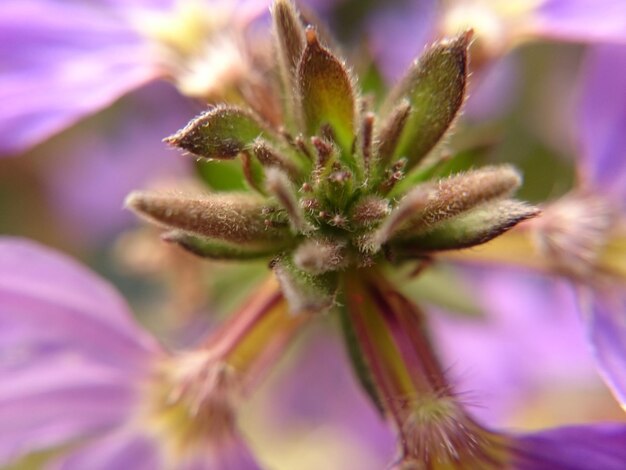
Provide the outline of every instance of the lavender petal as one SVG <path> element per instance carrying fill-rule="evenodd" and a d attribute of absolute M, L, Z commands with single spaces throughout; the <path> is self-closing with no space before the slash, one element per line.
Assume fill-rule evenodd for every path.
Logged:
<path fill-rule="evenodd" d="M 135 324 L 124 302 L 111 287 L 84 268 L 59 254 L 29 241 L 6 237 L 0 239 L 0 381 L 3 385 L 0 391 L 0 465 L 31 452 L 50 448 L 112 428 L 127 418 L 132 407 L 137 404 L 137 387 L 150 371 L 151 361 L 161 350 L 155 340 Z"/>
<path fill-rule="evenodd" d="M 146 45 L 127 21 L 102 5 L 86 5 L 80 2 L 54 2 L 39 0 L 6 0 L 0 3 L 0 61 L 4 70 L 0 77 L 0 100 L 3 104 L 0 110 L 0 155 L 18 153 L 71 125 L 82 117 L 105 107 L 123 94 L 155 78 L 158 74 Z"/>
<path fill-rule="evenodd" d="M 345 436 L 346 441 L 356 443 L 361 450 L 357 460 L 350 463 L 363 470 L 383 468 L 393 459 L 395 451 L 395 440 L 394 433 L 372 404 L 357 382 L 356 376 L 347 357 L 348 353 L 340 343 L 341 339 L 333 336 L 330 331 L 321 331 L 311 337 L 300 354 L 294 367 L 283 376 L 275 387 L 272 396 L 282 406 L 274 407 L 275 418 L 284 430 L 295 425 L 297 430 L 301 423 L 306 423 L 313 429 L 324 428 L 339 435 Z"/>
<path fill-rule="evenodd" d="M 433 33 L 437 10 L 437 2 L 433 0 L 417 0 L 400 5 L 372 14 L 368 27 L 370 35 L 370 45 L 372 53 L 381 69 L 382 73 L 389 83 L 394 83 L 403 75 L 413 60 L 420 55 Z"/>
<path fill-rule="evenodd" d="M 5 237 L 0 240 L 0 347 L 5 351 L 17 345 L 36 351 L 55 350 L 73 350 L 92 358 L 97 358 L 104 363 L 121 364 L 130 367 L 136 363 L 142 364 L 149 356 L 159 353 L 160 349 L 156 341 L 135 323 L 125 302 L 110 285 L 98 278 L 86 269 L 61 255 L 32 242 L 21 239 Z"/>
<path fill-rule="evenodd" d="M 26 357 L 27 352 L 15 350 L 13 357 L 8 357 L 5 351 L 0 351 L 0 380 L 3 385 L 0 395 L 0 466 L 31 452 L 47 449 L 102 432 L 117 425 L 129 415 L 131 406 L 138 401 L 132 386 L 137 377 L 132 377 L 127 372 L 96 364 L 71 353 Z"/>
<path fill-rule="evenodd" d="M 165 468 L 164 462 L 161 461 L 159 449 L 156 442 L 137 430 L 121 428 L 102 437 L 52 462 L 47 468 L 51 470 L 76 470 L 80 469 L 101 470 L 125 469 L 142 470 L 151 470 Z"/>
<path fill-rule="evenodd" d="M 513 468 L 517 470 L 594 470 L 598 469 L 607 470 L 622 470 L 626 461 L 626 426 L 622 424 L 599 424 L 584 426 L 571 426 L 533 433 L 525 436 L 517 437 L 512 447 Z"/>
<path fill-rule="evenodd" d="M 197 453 L 178 465 L 181 470 L 212 470 L 216 469 L 225 470 L 261 470 L 261 468 L 240 436 L 236 435 L 225 437 L 223 441 L 218 443 L 212 443 L 202 452 Z"/>
<path fill-rule="evenodd" d="M 606 194 L 612 195 L 624 205 L 626 201 L 626 134 L 626 88 L 626 46 L 606 45 L 592 48 L 589 52 L 583 71 L 582 94 L 578 114 L 578 133 L 582 147 L 582 176 L 588 184 Z"/>
<path fill-rule="evenodd" d="M 622 0 L 545 0 L 534 13 L 534 23 L 532 27 L 535 32 L 544 37 L 581 42 L 615 42 L 626 43 L 626 3 Z"/>
<path fill-rule="evenodd" d="M 603 377 L 622 406 L 626 405 L 626 292 L 619 286 L 615 286 L 615 288 L 605 292 L 593 292 L 583 297 L 583 317 L 587 325 L 588 332 L 598 367 Z"/>
<path fill-rule="evenodd" d="M 128 211 L 123 209 L 123 201 L 130 191 L 137 188 L 148 187 L 160 181 L 168 181 L 188 174 L 193 160 L 183 158 L 161 141 L 199 111 L 183 98 L 170 85 L 163 83 L 153 83 L 129 95 L 93 119 L 87 120 L 35 151 L 35 157 L 63 156 L 63 161 L 49 169 L 44 182 L 48 200 L 67 229 L 68 235 L 73 242 L 89 246 L 109 239 L 136 222 L 136 218 Z"/>
<path fill-rule="evenodd" d="M 534 394 L 553 383 L 596 383 L 602 385 L 596 374 L 594 362 L 589 354 L 583 325 L 579 322 L 577 301 L 569 285 L 554 282 L 523 271 L 508 269 L 475 269 L 465 271 L 469 289 L 475 292 L 485 316 L 471 317 L 447 314 L 432 315 L 430 319 L 434 338 L 445 365 L 451 366 L 450 377 L 470 407 L 470 411 L 482 422 L 494 428 L 506 424 Z"/>

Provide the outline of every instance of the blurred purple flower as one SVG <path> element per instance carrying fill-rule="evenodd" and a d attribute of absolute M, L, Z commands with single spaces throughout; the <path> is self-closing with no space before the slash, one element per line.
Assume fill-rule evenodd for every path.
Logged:
<path fill-rule="evenodd" d="M 440 36 L 451 36 L 471 27 L 475 33 L 475 43 L 473 47 L 473 60 L 482 64 L 486 59 L 491 60 L 503 55 L 523 41 L 541 39 L 593 43 L 609 42 L 626 43 L 626 3 L 621 0 L 517 0 L 510 1 L 490 0 L 450 0 L 439 2 L 432 0 L 408 1 L 403 8 L 393 4 L 372 16 L 369 29 L 372 42 L 372 49 L 385 75 L 391 82 L 395 81 L 428 42 Z"/>
<path fill-rule="evenodd" d="M 428 41 L 432 39 L 437 12 L 437 0 L 416 0 L 402 3 L 393 2 L 391 6 L 371 14 L 368 26 L 369 36 L 369 46 L 373 55 L 389 83 L 395 83 L 407 69 L 410 62 L 421 54 Z"/>
<path fill-rule="evenodd" d="M 626 43 L 626 2 L 619 0 L 519 0 L 510 1 L 490 0 L 450 0 L 439 2 L 432 0 L 409 1 L 401 7 L 395 4 L 383 9 L 381 13 L 373 14 L 369 23 L 370 47 L 388 83 L 394 83 L 400 78 L 412 60 L 419 55 L 427 43 L 441 36 L 452 36 L 463 30 L 472 28 L 475 33 L 472 49 L 472 67 L 475 73 L 471 84 L 472 88 L 465 111 L 466 116 L 474 120 L 494 119 L 507 110 L 516 94 L 518 73 L 515 57 L 507 57 L 510 50 L 522 43 L 532 40 L 547 40 L 588 43 L 599 43 L 603 42 Z"/>
<path fill-rule="evenodd" d="M 377 470 L 382 468 L 392 460 L 395 449 L 395 438 L 387 423 L 372 405 L 357 382 L 346 352 L 341 346 L 336 333 L 327 328 L 320 331 L 315 331 L 303 346 L 290 371 L 272 388 L 273 398 L 283 405 L 274 409 L 275 418 L 282 427 L 305 427 L 311 430 L 318 429 L 336 429 L 337 435 L 344 436 L 345 442 L 356 442 L 366 457 L 359 460 L 358 468 L 364 470 Z M 350 468 L 350 462 L 333 462 L 333 468 Z"/>
<path fill-rule="evenodd" d="M 583 185 L 608 197 L 623 211 L 626 205 L 626 131 L 626 70 L 626 46 L 606 45 L 590 48 L 584 66 L 580 105 L 577 115 L 577 134 L 582 151 L 579 166 Z M 621 18 L 626 22 L 626 14 Z"/>
<path fill-rule="evenodd" d="M 468 283 L 479 298 L 484 315 L 478 316 L 442 313 L 430 316 L 433 335 L 444 364 L 450 365 L 450 377 L 470 407 L 471 414 L 489 427 L 502 427 L 508 425 L 513 417 L 537 396 L 549 388 L 601 385 L 588 350 L 583 327 L 576 317 L 577 303 L 570 286 L 513 269 L 480 269 L 474 267 L 465 271 Z"/>
<path fill-rule="evenodd" d="M 42 182 L 46 190 L 47 199 L 55 211 L 55 215 L 66 228 L 65 233 L 71 242 L 85 244 L 105 241 L 134 223 L 134 218 L 122 208 L 125 197 L 132 189 L 182 177 L 188 174 L 191 162 L 176 155 L 162 143 L 162 137 L 178 127 L 180 122 L 190 118 L 199 111 L 179 95 L 168 83 L 153 83 L 124 98 L 110 109 L 93 118 L 84 121 L 74 128 L 53 139 L 44 146 L 36 149 L 33 156 L 54 154 L 57 161 L 46 168 Z"/>
<path fill-rule="evenodd" d="M 519 470 L 592 470 L 596 469 L 611 470 L 619 470 L 623 468 L 626 461 L 626 426 L 619 424 L 600 424 L 591 426 L 571 426 L 530 433 L 526 435 L 517 437 L 511 447 L 512 455 L 512 468 Z"/>
<path fill-rule="evenodd" d="M 56 155 L 55 164 L 45 168 L 42 181 L 48 193 L 51 208 L 68 228 L 66 236 L 69 242 L 91 245 L 105 241 L 129 225 L 133 218 L 122 209 L 123 198 L 133 188 L 184 175 L 192 162 L 174 158 L 161 141 L 200 110 L 198 103 L 183 94 L 201 82 L 205 87 L 213 83 L 227 84 L 224 77 L 235 62 L 240 73 L 246 63 L 235 48 L 243 28 L 267 9 L 269 0 L 140 0 L 127 1 L 99 0 L 93 2 L 38 0 L 8 0 L 0 3 L 0 56 L 4 72 L 0 77 L 0 156 L 19 154 L 78 122 L 87 115 L 107 110 L 32 151 L 33 156 Z M 169 79 L 176 87 L 159 79 Z M 208 71 L 202 64 L 212 65 Z"/>
<path fill-rule="evenodd" d="M 171 358 L 154 339 L 134 322 L 127 306 L 112 287 L 69 259 L 31 242 L 18 239 L 5 238 L 0 241 L 0 375 L 3 385 L 0 400 L 0 465 L 6 465 L 30 453 L 49 450 L 70 444 L 66 453 L 53 454 L 46 468 L 71 469 L 167 468 L 172 464 L 181 469 L 249 469 L 258 468 L 234 430 L 225 430 L 217 443 L 201 433 L 201 445 L 194 445 L 194 428 L 185 428 L 185 412 L 174 422 L 159 414 L 158 393 L 167 392 L 169 384 L 154 383 L 155 370 Z M 175 432 L 182 432 L 183 442 L 176 439 Z"/>
<path fill-rule="evenodd" d="M 375 400 L 384 410 L 398 433 L 399 461 L 392 467 L 397 470 L 413 468 L 549 469 L 621 469 L 626 459 L 626 424 L 597 424 L 566 427 L 522 433 L 486 425 L 468 413 L 465 393 L 448 382 L 446 368 L 432 350 L 434 345 L 421 311 L 383 280 L 372 276 L 366 282 L 350 284 L 345 302 L 349 318 L 354 321 L 354 335 L 362 345 L 362 358 L 370 367 L 369 377 L 375 385 Z M 380 321 L 369 321 L 367 315 L 373 311 L 382 313 Z M 469 347 L 466 353 L 471 354 L 472 343 L 464 343 Z M 522 356 L 525 351 L 517 351 Z"/>
<path fill-rule="evenodd" d="M 564 276 L 572 281 L 577 288 L 581 314 L 599 370 L 620 403 L 626 405 L 626 323 L 624 313 L 626 306 L 626 218 L 625 210 L 626 166 L 623 159 L 626 154 L 626 87 L 626 45 L 599 45 L 591 48 L 583 68 L 580 106 L 576 118 L 576 136 L 582 153 L 578 159 L 579 181 L 577 187 L 565 196 L 545 205 L 542 216 L 521 226 L 506 236 L 471 253 L 461 254 L 462 259 L 483 262 L 506 262 Z M 540 310 L 547 311 L 553 306 L 547 304 Z"/>
<path fill-rule="evenodd" d="M 85 115 L 107 106 L 123 94 L 157 77 L 159 73 L 145 42 L 129 21 L 104 3 L 62 2 L 39 0 L 6 0 L 0 4 L 0 58 L 4 71 L 0 78 L 0 98 L 3 104 L 0 114 L 0 154 L 16 153 L 69 126 Z"/>
<path fill-rule="evenodd" d="M 621 0 L 544 0 L 539 2 L 529 16 L 531 34 L 544 38 L 553 38 L 559 40 L 567 40 L 577 42 L 605 42 L 626 43 L 626 3 Z"/>
<path fill-rule="evenodd" d="M 122 95 L 158 78 L 170 78 L 180 84 L 180 80 L 193 81 L 188 75 L 202 70 L 202 61 L 208 60 L 214 70 L 224 63 L 224 57 L 211 60 L 204 49 L 226 55 L 230 42 L 220 39 L 226 24 L 243 25 L 267 9 L 268 0 L 244 0 L 232 2 L 223 0 L 139 1 L 124 2 L 101 0 L 94 2 L 35 0 L 5 0 L 0 5 L 0 61 L 3 65 L 3 73 L 0 77 L 0 98 L 3 104 L 0 114 L 0 155 L 17 154 L 75 123 L 83 117 L 108 106 Z M 227 51 L 210 49 L 212 39 Z M 196 54 L 205 54 L 199 60 Z M 237 16 L 231 17 L 236 8 Z M 225 65 L 237 63 L 232 60 Z"/>
<path fill-rule="evenodd" d="M 582 313 L 600 370 L 621 404 L 626 404 L 626 280 L 626 169 L 625 161 L 626 151 L 626 86 L 626 46 L 604 45 L 590 49 L 583 72 L 582 94 L 578 116 L 577 134 L 582 151 L 579 167 L 580 179 L 579 189 L 546 206 L 544 218 L 534 224 L 541 248 L 556 268 L 580 284 Z"/>

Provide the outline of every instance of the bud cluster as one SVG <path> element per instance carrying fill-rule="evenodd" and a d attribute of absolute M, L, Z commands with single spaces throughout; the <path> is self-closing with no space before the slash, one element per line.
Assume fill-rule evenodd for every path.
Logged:
<path fill-rule="evenodd" d="M 467 49 L 472 36 L 471 31 L 433 45 L 411 68 L 377 113 L 368 108 L 368 101 L 361 98 L 355 79 L 342 60 L 323 45 L 313 25 L 304 27 L 297 11 L 289 1 L 276 1 L 273 10 L 275 39 L 281 80 L 283 126 L 271 126 L 251 109 L 219 104 L 190 122 L 187 126 L 165 141 L 199 158 L 216 161 L 240 158 L 251 194 L 168 195 L 134 192 L 126 202 L 134 211 L 172 230 L 164 238 L 205 257 L 225 259 L 270 258 L 284 289 L 295 292 L 291 308 L 309 306 L 306 296 L 327 298 L 322 304 L 330 306 L 337 286 L 331 275 L 348 268 L 372 266 L 386 259 L 423 258 L 433 251 L 463 248 L 487 241 L 537 213 L 536 209 L 508 198 L 522 182 L 516 170 L 508 166 L 489 167 L 456 175 L 436 182 L 425 181 L 439 162 L 436 149 L 455 121 L 463 102 L 467 78 Z"/>
<path fill-rule="evenodd" d="M 465 248 L 486 242 L 538 213 L 538 209 L 510 198 L 522 182 L 519 173 L 509 165 L 492 166 L 432 180 L 442 162 L 441 143 L 452 127 L 464 102 L 468 70 L 468 48 L 473 32 L 434 44 L 417 60 L 377 111 L 362 97 L 352 73 L 338 56 L 325 46 L 313 25 L 305 26 L 290 0 L 276 0 L 272 9 L 279 82 L 274 88 L 281 91 L 281 99 L 264 100 L 281 103 L 282 125 L 273 124 L 252 109 L 225 104 L 214 106 L 164 141 L 199 158 L 209 160 L 240 160 L 249 191 L 245 193 L 213 193 L 194 195 L 135 192 L 128 197 L 127 205 L 142 216 L 170 230 L 163 238 L 206 258 L 235 260 L 267 258 L 292 313 L 336 310 L 340 314 L 359 377 L 377 406 L 393 420 L 400 437 L 403 463 L 454 464 L 466 458 L 479 462 L 498 460 L 494 455 L 499 446 L 462 411 L 429 344 L 420 313 L 385 280 L 380 267 L 386 263 L 427 258 L 437 251 Z"/>

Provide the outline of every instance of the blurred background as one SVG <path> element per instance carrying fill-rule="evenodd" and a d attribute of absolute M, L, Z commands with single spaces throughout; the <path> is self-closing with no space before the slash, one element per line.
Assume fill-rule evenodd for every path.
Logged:
<path fill-rule="evenodd" d="M 161 142 L 212 103 L 246 94 L 242 79 L 262 80 L 273 72 L 267 65 L 267 2 L 99 1 L 28 1 L 31 10 L 18 13 L 17 1 L 0 6 L 1 24 L 11 24 L 14 45 L 22 50 L 18 61 L 8 44 L 0 45 L 0 83 L 11 83 L 2 113 L 6 140 L 22 132 L 28 137 L 0 147 L 0 234 L 27 237 L 75 257 L 115 285 L 125 295 L 140 322 L 172 349 L 192 345 L 234 308 L 267 272 L 266 263 L 227 264 L 201 260 L 159 240 L 159 231 L 139 221 L 123 208 L 125 196 L 133 189 L 205 188 L 233 190 L 242 188 L 237 163 L 198 162 Z M 408 285 L 409 294 L 428 310 L 442 354 L 476 414 L 493 425 L 513 429 L 535 429 L 562 424 L 624 419 L 621 411 L 594 371 L 571 293 L 564 284 L 503 267 L 495 276 L 480 269 L 443 263 Z M 540 204 L 560 197 L 577 185 L 577 160 L 581 155 L 576 122 L 589 35 L 562 41 L 530 30 L 530 6 L 511 12 L 483 13 L 499 2 L 481 2 L 476 19 L 469 98 L 449 147 L 452 158 L 446 173 L 505 161 L 514 164 L 525 176 L 518 198 Z M 347 364 L 335 318 L 322 318 L 297 344 L 243 410 L 242 428 L 253 449 L 271 469 L 384 468 L 393 454 L 393 439 L 362 395 Z M 365 92 L 378 96 L 395 82 L 428 42 L 466 28 L 453 22 L 456 2 L 357 0 L 312 0 L 301 3 L 305 18 L 322 22 L 325 38 L 335 38 Z M 149 39 L 148 52 L 155 58 L 149 72 L 95 98 L 105 82 L 119 76 L 116 68 L 80 69 L 81 60 L 113 45 L 118 55 Z M 192 62 L 194 51 L 181 52 L 183 30 L 193 40 L 184 3 L 209 13 L 195 32 L 217 58 L 205 68 Z M 74 26 L 67 26 L 68 17 L 50 16 L 79 9 Z M 84 83 L 76 83 L 65 76 L 73 70 L 85 73 Z M 540 311 L 546 302 L 562 311 L 547 316 Z M 83 99 L 94 102 L 75 112 L 66 111 Z M 22 117 L 15 118 L 29 94 L 33 97 Z M 122 29 L 144 39 L 119 39 Z M 44 131 L 47 114 L 59 119 Z M 197 92 L 196 81 L 208 87 Z M 221 73 L 209 88 L 212 74 Z"/>

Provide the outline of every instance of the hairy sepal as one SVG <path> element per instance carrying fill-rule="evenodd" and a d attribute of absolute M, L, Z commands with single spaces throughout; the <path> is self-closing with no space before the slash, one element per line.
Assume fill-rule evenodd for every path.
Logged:
<path fill-rule="evenodd" d="M 297 82 L 296 76 L 297 70 L 304 48 L 304 29 L 298 13 L 291 0 L 275 0 L 271 10 L 274 27 L 274 38 L 276 51 L 278 55 L 282 81 L 282 87 L 284 98 L 285 114 L 291 125 L 296 121 L 295 113 L 296 99 L 294 92 Z"/>
<path fill-rule="evenodd" d="M 293 259 L 295 266 L 304 271 L 313 275 L 317 275 L 340 270 L 346 267 L 349 263 L 348 255 L 345 242 L 324 238 L 315 238 L 304 241 L 300 244 L 294 252 Z"/>
<path fill-rule="evenodd" d="M 468 48 L 473 32 L 468 31 L 453 39 L 443 41 L 434 45 L 421 56 L 410 70 L 407 75 L 390 96 L 388 107 L 394 106 L 406 99 L 410 105 L 411 110 L 394 150 L 395 158 L 404 157 L 408 158 L 408 169 L 412 168 L 424 158 L 437 144 L 452 125 L 464 101 L 468 72 Z"/>
<path fill-rule="evenodd" d="M 513 167 L 506 165 L 488 167 L 452 176 L 434 183 L 426 183 L 418 186 L 407 193 L 377 230 L 364 240 L 361 249 L 366 252 L 375 253 L 388 241 L 405 233 L 415 233 L 427 229 L 442 221 L 447 220 L 486 202 L 510 196 L 521 184 L 521 176 Z"/>
<path fill-rule="evenodd" d="M 321 133 L 325 125 L 330 125 L 337 143 L 346 155 L 351 154 L 351 150 L 355 137 L 356 118 L 355 101 L 355 93 L 351 77 L 344 63 L 320 44 L 316 32 L 312 27 L 308 27 L 306 31 L 307 43 L 298 67 L 297 76 L 301 113 L 307 135 L 317 135 Z"/>
<path fill-rule="evenodd" d="M 172 145 L 187 151 L 196 156 L 208 159 L 230 159 L 234 158 L 251 145 L 258 137 L 263 137 L 269 140 L 276 140 L 270 130 L 250 111 L 233 106 L 217 106 L 192 120 L 187 126 L 172 136 L 163 140 Z"/>
<path fill-rule="evenodd" d="M 413 255 L 418 256 L 426 252 L 467 248 L 485 243 L 509 230 L 519 223 L 539 214 L 539 209 L 522 202 L 511 200 L 505 200 L 486 203 L 452 218 L 421 230 L 414 234 L 404 233 L 396 239 L 390 240 L 389 245 L 390 252 L 400 258 Z"/>
<path fill-rule="evenodd" d="M 163 234 L 161 238 L 167 242 L 176 244 L 185 250 L 200 257 L 216 260 L 230 260 L 237 261 L 261 259 L 273 257 L 275 253 L 283 250 L 289 247 L 290 239 L 280 240 L 276 240 L 272 243 L 268 242 L 231 243 L 221 240 L 199 236 L 186 232 L 177 230 Z"/>
<path fill-rule="evenodd" d="M 292 313 L 296 314 L 324 312 L 330 310 L 335 304 L 335 298 L 337 290 L 337 282 L 335 273 L 329 273 L 322 275 L 314 275 L 301 270 L 294 263 L 290 255 L 284 255 L 272 261 L 272 268 L 280 284 L 283 294 L 287 300 Z"/>
<path fill-rule="evenodd" d="M 247 194 L 238 194 L 234 193 L 198 195 L 193 196 L 136 191 L 127 196 L 126 206 L 145 219 L 167 228 L 178 229 L 197 235 L 235 243 L 266 242 L 275 242 L 291 237 L 287 227 L 268 226 L 265 221 L 268 203 L 257 197 Z"/>

